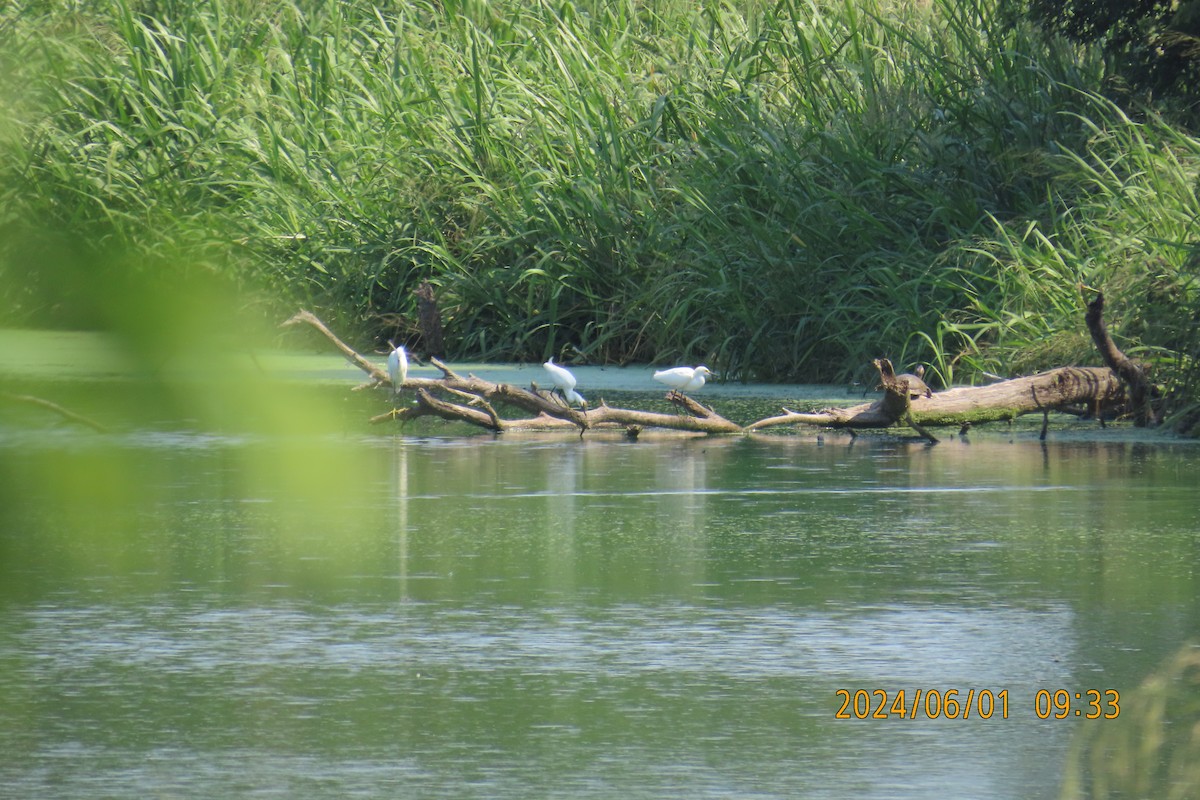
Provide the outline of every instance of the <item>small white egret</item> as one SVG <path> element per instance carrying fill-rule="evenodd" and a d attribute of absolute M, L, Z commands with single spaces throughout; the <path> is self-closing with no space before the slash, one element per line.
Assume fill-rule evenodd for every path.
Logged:
<path fill-rule="evenodd" d="M 550 377 L 556 390 L 560 392 L 568 405 L 579 405 L 586 408 L 586 400 L 574 390 L 577 383 L 575 376 L 568 369 L 553 363 L 552 357 L 542 365 Z"/>
<path fill-rule="evenodd" d="M 665 384 L 674 390 L 682 393 L 696 391 L 704 386 L 706 377 L 710 377 L 714 374 L 705 366 L 701 365 L 694 368 L 682 367 L 656 371 L 653 376 L 655 380 Z"/>
<path fill-rule="evenodd" d="M 407 379 L 408 367 L 408 361 L 406 351 L 402 345 L 394 348 L 389 355 L 388 360 L 388 372 L 393 388 L 393 392 L 398 392 Z"/>

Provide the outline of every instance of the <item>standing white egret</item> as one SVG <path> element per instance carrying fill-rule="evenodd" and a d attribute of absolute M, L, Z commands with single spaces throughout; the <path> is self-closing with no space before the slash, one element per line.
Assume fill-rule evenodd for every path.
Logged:
<path fill-rule="evenodd" d="M 400 389 L 407 379 L 408 367 L 408 361 L 406 352 L 404 346 L 396 346 L 389 355 L 388 360 L 388 372 L 393 388 L 394 393 L 398 393 Z"/>
<path fill-rule="evenodd" d="M 694 368 L 686 367 L 678 367 L 670 369 L 656 371 L 653 376 L 655 380 L 665 384 L 674 390 L 682 393 L 696 391 L 704 386 L 706 377 L 710 377 L 714 374 L 705 366 L 701 365 Z"/>
<path fill-rule="evenodd" d="M 550 377 L 556 390 L 560 392 L 568 405 L 580 405 L 586 409 L 586 400 L 574 390 L 577 383 L 575 376 L 567 369 L 559 365 L 554 364 L 552 357 L 542 365 Z"/>

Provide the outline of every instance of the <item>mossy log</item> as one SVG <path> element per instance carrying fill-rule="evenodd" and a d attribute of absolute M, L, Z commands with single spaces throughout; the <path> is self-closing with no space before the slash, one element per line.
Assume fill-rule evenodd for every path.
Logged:
<path fill-rule="evenodd" d="M 1110 369 L 1093 367 L 1063 367 L 1046 372 L 976 387 L 961 387 L 914 398 L 909 398 L 907 387 L 886 386 L 883 398 L 874 402 L 845 408 L 832 408 L 810 413 L 786 411 L 781 415 L 757 421 L 747 426 L 747 430 L 761 430 L 772 426 L 802 424 L 845 429 L 885 428 L 903 423 L 915 428 L 974 425 L 980 423 L 1011 420 L 1020 415 L 1082 405 L 1099 412 L 1120 402 L 1124 396 L 1123 384 Z"/>

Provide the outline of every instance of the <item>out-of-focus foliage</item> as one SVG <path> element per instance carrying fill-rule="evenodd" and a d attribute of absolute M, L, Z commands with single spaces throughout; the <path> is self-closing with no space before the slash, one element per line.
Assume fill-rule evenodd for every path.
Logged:
<path fill-rule="evenodd" d="M 1118 706 L 1102 705 L 1103 712 L 1115 717 L 1081 727 L 1073 746 L 1061 795 L 1064 800 L 1117 800 L 1127 798 L 1192 798 L 1200 794 L 1200 740 L 1196 736 L 1200 718 L 1200 650 L 1193 644 L 1181 649 L 1144 680 L 1134 692 L 1121 695 Z M 1101 699 L 1105 705 L 1114 698 L 1106 693 Z"/>

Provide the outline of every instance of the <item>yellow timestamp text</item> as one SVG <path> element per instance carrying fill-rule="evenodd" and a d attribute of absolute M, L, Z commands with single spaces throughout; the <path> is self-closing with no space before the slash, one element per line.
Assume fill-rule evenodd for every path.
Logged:
<path fill-rule="evenodd" d="M 989 719 L 996 717 L 1007 719 L 1009 715 L 1009 693 L 1007 689 L 994 692 L 988 689 L 957 690 L 917 689 L 910 693 L 903 689 L 890 692 L 880 689 L 871 691 L 863 690 L 837 689 L 834 696 L 841 698 L 841 706 L 835 714 L 835 719 L 906 719 L 925 718 L 968 719 L 972 718 Z"/>
<path fill-rule="evenodd" d="M 914 719 L 920 717 L 927 719 L 1008 719 L 1010 712 L 1010 694 L 1008 690 L 973 689 L 933 689 L 897 690 L 839 689 L 834 692 L 840 703 L 834 718 L 847 720 L 888 719 Z M 1120 693 L 1115 689 L 1092 689 L 1077 691 L 1062 689 L 1040 689 L 1034 694 L 1033 711 L 1038 719 L 1114 719 L 1120 715 Z"/>
<path fill-rule="evenodd" d="M 1034 712 L 1039 719 L 1065 719 L 1070 718 L 1103 719 L 1114 719 L 1120 715 L 1120 695 L 1116 689 L 1090 689 L 1082 692 L 1063 689 L 1052 690 L 1042 689 L 1035 694 Z"/>

